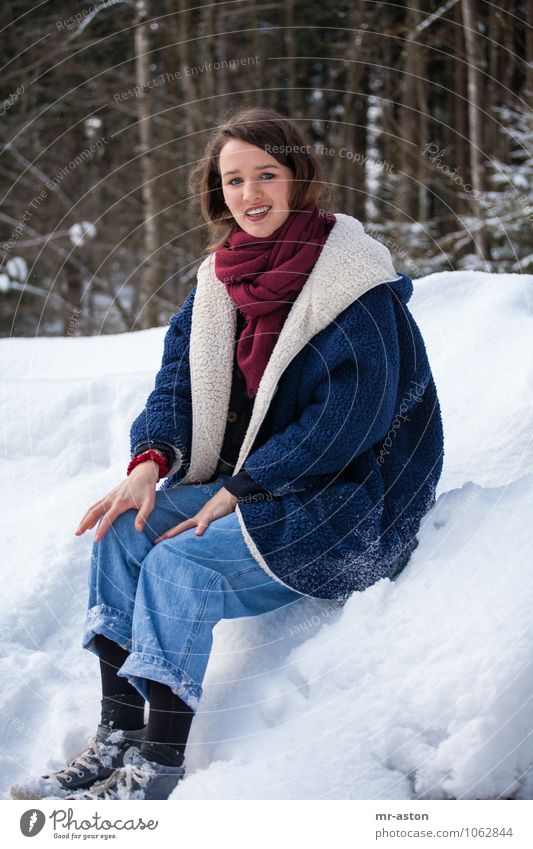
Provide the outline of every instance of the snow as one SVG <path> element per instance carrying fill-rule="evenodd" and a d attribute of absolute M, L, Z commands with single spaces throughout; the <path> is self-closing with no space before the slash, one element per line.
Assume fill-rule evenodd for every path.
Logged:
<path fill-rule="evenodd" d="M 69 237 L 73 245 L 78 246 L 82 246 L 87 238 L 93 239 L 96 235 L 97 231 L 95 225 L 91 222 L 83 221 L 79 223 L 76 223 L 69 228 Z"/>
<path fill-rule="evenodd" d="M 7 261 L 6 266 L 7 271 L 11 278 L 23 282 L 27 279 L 28 273 L 28 267 L 24 258 L 17 256 Z"/>
<path fill-rule="evenodd" d="M 531 565 L 533 494 L 533 339 L 532 326 L 533 275 L 442 272 L 417 280 L 411 307 L 424 335 L 442 405 L 446 442 L 445 464 L 435 507 L 423 520 L 418 548 L 395 583 L 385 579 L 340 607 L 331 602 L 307 599 L 299 609 L 218 624 L 200 710 L 194 722 L 187 751 L 188 777 L 177 786 L 173 799 L 360 799 L 533 798 L 533 706 L 531 702 L 533 581 Z M 11 783 L 61 766 L 95 730 L 100 699 L 97 659 L 80 649 L 87 594 L 87 574 L 93 530 L 79 539 L 72 534 L 86 508 L 122 479 L 129 456 L 128 426 L 143 406 L 161 359 L 164 328 L 98 338 L 14 339 L 0 341 L 2 358 L 4 521 L 3 587 L 0 596 L 0 631 L 5 651 L 0 663 L 1 794 L 6 799 Z"/>
<path fill-rule="evenodd" d="M 100 118 L 95 116 L 92 116 L 84 120 L 84 125 L 86 133 L 89 138 L 95 137 L 98 131 L 101 130 L 103 122 Z"/>

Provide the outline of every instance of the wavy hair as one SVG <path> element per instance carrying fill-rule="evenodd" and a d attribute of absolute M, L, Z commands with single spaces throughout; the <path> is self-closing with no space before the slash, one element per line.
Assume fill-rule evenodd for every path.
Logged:
<path fill-rule="evenodd" d="M 219 164 L 220 151 L 229 139 L 239 139 L 264 149 L 281 164 L 290 168 L 293 174 L 289 204 L 291 210 L 301 209 L 309 203 L 326 203 L 329 199 L 329 188 L 325 185 L 322 170 L 316 155 L 300 131 L 290 119 L 273 109 L 264 107 L 245 107 L 232 114 L 209 137 L 202 156 L 189 175 L 189 190 L 198 199 L 202 216 L 209 228 L 209 240 L 205 250 L 210 253 L 219 249 L 238 226 L 224 201 Z"/>

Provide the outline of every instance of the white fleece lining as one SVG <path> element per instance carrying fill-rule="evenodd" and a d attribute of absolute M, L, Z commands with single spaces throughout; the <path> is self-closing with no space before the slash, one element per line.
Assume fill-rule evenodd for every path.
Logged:
<path fill-rule="evenodd" d="M 268 575 L 277 582 L 297 593 L 305 596 L 312 597 L 295 589 L 287 584 L 280 578 L 271 571 L 258 549 L 246 527 L 244 521 L 239 505 L 237 504 L 235 511 L 246 543 L 251 554 L 257 562 Z"/>
<path fill-rule="evenodd" d="M 303 347 L 352 303 L 373 287 L 399 279 L 389 251 L 382 243 L 366 234 L 360 221 L 348 215 L 335 213 L 336 221 L 306 282 L 292 306 L 281 331 L 261 380 L 255 400 L 250 422 L 243 441 L 234 474 L 240 470 L 250 451 L 283 372 Z M 190 468 L 182 483 L 203 482 L 211 478 L 217 466 L 225 432 L 231 389 L 236 326 L 236 309 L 214 269 L 214 254 L 210 254 L 202 261 L 197 274 L 197 287 L 193 306 L 190 346 L 190 361 L 192 404 L 192 443 Z M 253 557 L 269 575 L 282 583 L 270 570 L 254 543 L 237 508 L 237 512 L 245 540 Z"/>
<path fill-rule="evenodd" d="M 181 468 L 182 462 L 182 458 L 183 456 L 181 451 L 173 446 L 172 445 L 172 449 L 174 454 L 174 462 L 170 468 L 168 472 L 167 477 L 177 472 Z"/>

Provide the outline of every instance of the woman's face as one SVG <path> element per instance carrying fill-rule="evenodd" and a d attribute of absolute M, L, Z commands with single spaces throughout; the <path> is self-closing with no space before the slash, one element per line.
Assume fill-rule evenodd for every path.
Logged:
<path fill-rule="evenodd" d="M 220 151 L 219 164 L 224 198 L 227 206 L 238 225 L 248 234 L 260 237 L 267 237 L 285 222 L 290 213 L 289 203 L 293 173 L 290 168 L 282 165 L 270 154 L 257 146 L 238 139 L 230 139 Z M 266 211 L 254 216 L 250 212 L 268 206 Z"/>

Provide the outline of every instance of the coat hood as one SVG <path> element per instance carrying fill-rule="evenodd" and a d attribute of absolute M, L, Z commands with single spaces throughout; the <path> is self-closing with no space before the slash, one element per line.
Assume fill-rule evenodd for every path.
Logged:
<path fill-rule="evenodd" d="M 392 281 L 390 283 L 390 288 L 397 294 L 404 304 L 407 304 L 413 293 L 413 284 L 411 279 L 407 274 L 402 274 L 398 280 Z"/>

